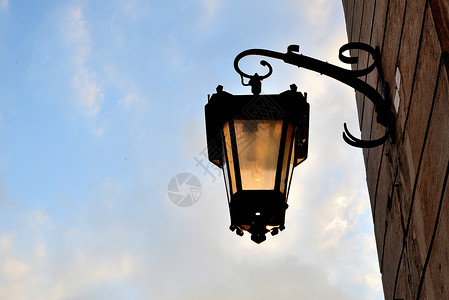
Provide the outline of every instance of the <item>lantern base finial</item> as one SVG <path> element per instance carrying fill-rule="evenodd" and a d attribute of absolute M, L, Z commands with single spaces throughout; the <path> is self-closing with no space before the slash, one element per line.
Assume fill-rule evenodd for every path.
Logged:
<path fill-rule="evenodd" d="M 251 240 L 258 244 L 259 244 L 266 240 L 266 238 L 265 234 L 252 234 L 251 236 Z"/>

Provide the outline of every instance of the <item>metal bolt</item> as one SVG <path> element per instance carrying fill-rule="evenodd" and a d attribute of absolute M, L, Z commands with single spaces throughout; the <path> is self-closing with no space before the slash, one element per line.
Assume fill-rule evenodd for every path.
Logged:
<path fill-rule="evenodd" d="M 291 91 L 296 92 L 297 90 L 297 86 L 295 84 L 291 84 L 290 87 Z"/>

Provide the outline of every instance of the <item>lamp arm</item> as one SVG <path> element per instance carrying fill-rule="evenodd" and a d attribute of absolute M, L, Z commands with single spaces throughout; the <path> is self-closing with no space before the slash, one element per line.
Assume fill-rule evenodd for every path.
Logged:
<path fill-rule="evenodd" d="M 394 142 L 395 117 L 393 113 L 390 109 L 390 105 L 387 99 L 386 85 L 383 81 L 381 75 L 381 70 L 379 61 L 380 55 L 378 48 L 374 49 L 369 45 L 362 43 L 349 43 L 342 46 L 339 51 L 339 57 L 342 62 L 353 64 L 358 62 L 358 57 L 345 57 L 342 52 L 353 49 L 363 50 L 369 52 L 373 58 L 373 63 L 365 69 L 355 70 L 348 70 L 320 60 L 297 53 L 299 50 L 299 45 L 290 45 L 286 53 L 282 53 L 263 49 L 251 49 L 244 51 L 237 55 L 234 61 L 234 68 L 241 77 L 243 82 L 243 77 L 250 78 L 249 86 L 257 78 L 260 91 L 260 81 L 270 76 L 272 72 L 271 64 L 263 60 L 259 63 L 269 68 L 269 72 L 265 76 L 260 76 L 256 74 L 252 76 L 245 73 L 238 66 L 239 61 L 244 57 L 251 55 L 259 55 L 282 60 L 286 63 L 317 72 L 335 79 L 349 86 L 362 93 L 372 101 L 377 115 L 376 121 L 387 129 L 384 136 L 378 139 L 369 141 L 361 140 L 353 136 L 348 130 L 345 123 L 344 128 L 343 139 L 350 145 L 361 148 L 369 148 L 382 145 L 385 141 Z M 381 82 L 382 95 L 378 93 L 376 89 L 357 77 L 366 75 L 373 71 L 376 66 L 378 68 L 379 78 Z"/>

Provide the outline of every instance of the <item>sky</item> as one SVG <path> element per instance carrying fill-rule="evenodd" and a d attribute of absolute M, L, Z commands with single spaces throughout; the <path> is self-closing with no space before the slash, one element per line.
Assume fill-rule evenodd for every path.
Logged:
<path fill-rule="evenodd" d="M 306 92 L 311 108 L 308 159 L 294 170 L 286 217 L 286 230 L 257 246 L 247 234 L 240 238 L 228 229 L 230 221 L 223 177 L 219 169 L 209 163 L 204 153 L 206 146 L 204 106 L 218 84 L 232 94 L 250 94 L 250 89 L 242 86 L 233 66 L 234 57 L 243 50 L 259 47 L 285 53 L 289 44 L 300 44 L 300 53 L 346 67 L 338 59 L 338 50 L 347 40 L 341 2 L 321 0 L 238 1 L 212 0 L 40 1 L 0 0 L 0 299 L 184 299 L 295 299 L 372 300 L 383 299 L 379 268 L 361 150 L 353 148 L 342 140 L 343 123 L 347 121 L 350 132 L 359 133 L 353 89 L 319 74 L 270 60 L 274 74 L 263 82 L 262 93 L 281 93 L 295 82 L 299 91 Z M 170 182 L 180 173 L 192 174 L 201 183 L 201 194 L 197 202 L 187 207 L 175 205 L 169 196 Z M 252 56 L 241 64 L 246 73 L 266 72 Z"/>

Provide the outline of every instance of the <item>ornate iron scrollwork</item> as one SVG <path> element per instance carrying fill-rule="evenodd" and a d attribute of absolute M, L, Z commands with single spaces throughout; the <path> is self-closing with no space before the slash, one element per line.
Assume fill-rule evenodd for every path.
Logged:
<path fill-rule="evenodd" d="M 261 60 L 260 64 L 269 68 L 269 72 L 261 77 L 257 73 L 253 75 L 249 75 L 245 73 L 240 69 L 238 64 L 241 59 L 249 55 L 259 55 L 282 60 L 286 63 L 302 68 L 308 69 L 333 78 L 352 87 L 363 94 L 373 102 L 375 111 L 377 115 L 376 121 L 387 129 L 383 137 L 373 140 L 362 140 L 357 138 L 349 132 L 345 122 L 344 126 L 343 139 L 350 145 L 361 148 L 370 148 L 379 146 L 388 141 L 393 144 L 395 137 L 395 118 L 394 114 L 390 109 L 390 102 L 388 98 L 387 86 L 382 79 L 382 72 L 380 64 L 380 53 L 378 47 L 374 48 L 367 44 L 355 42 L 343 45 L 339 51 L 339 58 L 343 63 L 354 64 L 358 62 L 358 57 L 349 57 L 342 54 L 346 51 L 351 50 L 359 50 L 366 51 L 373 57 L 373 63 L 366 68 L 357 70 L 348 70 L 298 53 L 299 49 L 299 45 L 291 45 L 287 48 L 287 52 L 283 53 L 262 49 L 251 49 L 244 51 L 237 55 L 234 61 L 234 67 L 237 73 L 241 76 L 242 84 L 247 86 L 250 85 L 254 94 L 259 94 L 261 90 L 261 81 L 269 77 L 272 73 L 272 67 L 267 61 Z M 376 67 L 378 71 L 382 94 L 379 94 L 376 89 L 357 77 L 364 76 L 372 72 Z M 244 78 L 249 78 L 249 82 L 245 85 Z"/>

